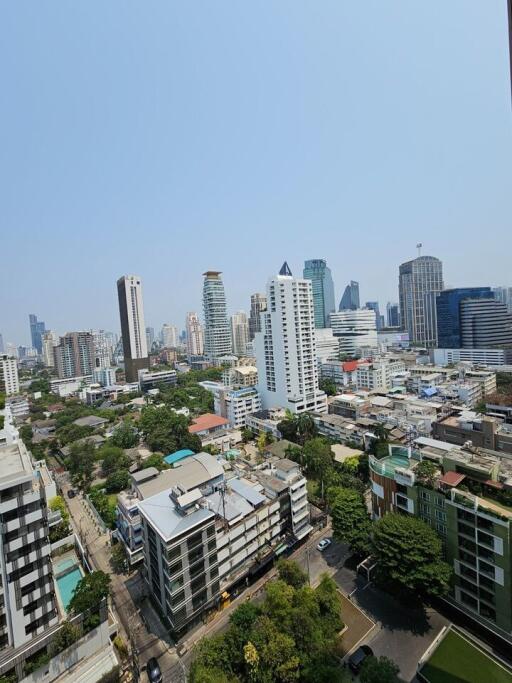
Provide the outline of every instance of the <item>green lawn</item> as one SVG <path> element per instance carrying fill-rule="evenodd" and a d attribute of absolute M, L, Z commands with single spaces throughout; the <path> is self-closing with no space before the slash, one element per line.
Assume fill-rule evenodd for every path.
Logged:
<path fill-rule="evenodd" d="M 505 669 L 485 653 L 456 632 L 451 630 L 443 639 L 430 658 L 421 670 L 422 676 L 430 683 L 512 683 L 512 672 Z"/>

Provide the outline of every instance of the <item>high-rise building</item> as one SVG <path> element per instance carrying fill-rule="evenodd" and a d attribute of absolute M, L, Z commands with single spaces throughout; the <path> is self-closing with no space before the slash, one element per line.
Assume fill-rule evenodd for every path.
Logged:
<path fill-rule="evenodd" d="M 113 350 L 112 333 L 109 333 L 103 330 L 90 330 L 93 337 L 94 357 L 94 368 L 107 368 L 111 367 L 113 359 Z"/>
<path fill-rule="evenodd" d="M 440 292 L 436 299 L 437 337 L 437 348 L 457 349 L 462 347 L 461 310 L 461 305 L 463 301 L 470 299 L 493 298 L 493 295 L 489 287 L 474 287 L 470 288 L 465 288 L 447 289 Z"/>
<path fill-rule="evenodd" d="M 267 300 L 265 294 L 260 293 L 251 294 L 251 302 L 249 322 L 249 330 L 250 340 L 253 340 L 256 333 L 261 331 L 261 327 L 260 314 L 267 309 Z"/>
<path fill-rule="evenodd" d="M 497 287 L 493 289 L 495 299 L 505 304 L 507 307 L 509 313 L 512 313 L 512 287 Z"/>
<path fill-rule="evenodd" d="M 38 321 L 36 314 L 29 314 L 29 320 L 31 340 L 32 347 L 36 350 L 38 354 L 42 354 L 42 336 L 45 331 L 45 323 L 42 321 Z"/>
<path fill-rule="evenodd" d="M 55 366 L 59 378 L 79 377 L 92 375 L 95 368 L 94 338 L 92 332 L 80 331 L 75 332 L 69 332 L 62 336 L 58 345 L 54 347 L 54 352 Z"/>
<path fill-rule="evenodd" d="M 59 344 L 59 338 L 58 334 L 54 331 L 49 330 L 44 333 L 42 339 L 42 358 L 43 364 L 47 367 L 55 367 L 54 347 Z"/>
<path fill-rule="evenodd" d="M 247 315 L 244 311 L 239 311 L 231 316 L 231 330 L 232 336 L 233 354 L 239 356 L 245 356 L 247 352 L 247 344 L 249 340 L 249 327 Z"/>
<path fill-rule="evenodd" d="M 383 317 L 380 312 L 379 303 L 376 301 L 368 301 L 365 305 L 366 308 L 374 311 L 376 320 L 376 329 L 381 330 L 384 326 L 384 321 Z"/>
<path fill-rule="evenodd" d="M 410 342 L 428 347 L 436 347 L 437 337 L 436 310 L 435 302 L 436 297 L 443 288 L 442 262 L 437 258 L 430 256 L 420 256 L 399 266 L 399 293 L 401 322 L 403 327 L 409 334 Z"/>
<path fill-rule="evenodd" d="M 148 351 L 149 352 L 151 351 L 153 344 L 155 340 L 155 332 L 153 327 L 146 327 L 146 340 Z"/>
<path fill-rule="evenodd" d="M 355 310 L 359 309 L 360 305 L 359 288 L 359 283 L 355 281 L 351 281 L 346 287 L 340 301 L 339 307 L 339 311 L 348 310 Z"/>
<path fill-rule="evenodd" d="M 334 313 L 331 317 L 331 327 L 334 335 L 339 338 L 339 350 L 342 355 L 351 357 L 365 355 L 367 351 L 372 351 L 378 348 L 378 342 L 375 311 L 371 309 L 358 309 L 356 310 L 345 310 Z"/>
<path fill-rule="evenodd" d="M 4 345 L 3 338 L 2 334 L 0 334 L 0 353 L 4 353 L 5 349 L 4 350 Z"/>
<path fill-rule="evenodd" d="M 204 339 L 203 328 L 199 319 L 199 316 L 194 312 L 188 312 L 186 318 L 186 336 L 187 352 L 188 356 L 202 356 L 204 351 Z"/>
<path fill-rule="evenodd" d="M 212 361 L 221 356 L 232 354 L 231 333 L 226 310 L 226 299 L 224 287 L 220 272 L 216 271 L 208 271 L 203 274 L 204 278 L 203 289 L 203 305 L 205 326 L 204 335 L 204 352 Z"/>
<path fill-rule="evenodd" d="M 133 275 L 120 277 L 117 283 L 121 328 L 124 356 L 125 377 L 128 382 L 138 382 L 138 371 L 142 369 L 149 369 L 149 360 L 146 340 L 141 277 Z"/>
<path fill-rule="evenodd" d="M 255 337 L 255 348 L 259 380 L 258 387 L 264 409 L 283 407 L 294 413 L 309 411 L 314 412 L 326 412 L 327 406 L 325 393 L 319 390 L 316 353 L 313 297 L 311 281 L 293 277 L 288 265 L 284 263 L 278 275 L 271 278 L 267 285 L 268 308 L 262 315 L 262 329 Z"/>
<path fill-rule="evenodd" d="M 488 349 L 501 346 L 507 346 L 512 344 L 512 314 L 509 313 L 506 305 L 492 298 L 464 299 L 460 305 L 461 348 L 483 348 Z"/>
<path fill-rule="evenodd" d="M 2 354 L 0 357 L 0 393 L 8 396 L 19 392 L 19 382 L 17 365 L 17 361 L 15 358 L 11 357 L 6 354 Z"/>
<path fill-rule="evenodd" d="M 164 348 L 176 348 L 178 345 L 178 330 L 176 326 L 167 323 L 163 323 L 161 331 L 161 338 L 162 344 Z"/>
<path fill-rule="evenodd" d="M 3 663 L 4 654 L 9 654 L 8 648 L 20 648 L 29 644 L 35 637 L 59 622 L 52 571 L 44 480 L 33 464 L 21 439 L 12 444 L 0 446 L 0 458 L 2 465 L 0 476 L 0 515 L 3 527 L 3 539 L 0 551 L 0 570 L 2 578 L 2 598 L 0 604 L 0 654 Z M 46 469 L 45 479 L 51 476 Z"/>
<path fill-rule="evenodd" d="M 387 321 L 387 327 L 400 327 L 400 314 L 399 307 L 398 303 L 394 303 L 388 302 L 386 307 Z"/>
<path fill-rule="evenodd" d="M 321 259 L 305 260 L 303 275 L 304 279 L 309 279 L 312 283 L 312 288 L 315 317 L 315 328 L 325 328 L 329 326 L 329 317 L 331 313 L 335 311 L 335 307 L 334 286 L 331 271 L 328 267 L 325 260 Z"/>

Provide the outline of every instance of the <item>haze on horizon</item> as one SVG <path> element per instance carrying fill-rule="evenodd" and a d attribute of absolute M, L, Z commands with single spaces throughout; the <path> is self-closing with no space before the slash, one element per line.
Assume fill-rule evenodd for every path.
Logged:
<path fill-rule="evenodd" d="M 360 281 L 362 300 L 397 301 L 398 264 L 416 255 L 416 242 L 443 261 L 445 286 L 510 285 L 512 230 L 510 206 L 512 134 L 506 3 L 463 0 L 412 4 L 406 0 L 347 2 L 213 3 L 109 2 L 90 1 L 86 3 L 13 3 L 3 6 L 0 39 L 2 84 L 0 182 L 1 265 L 0 270 L 0 331 L 5 342 L 29 344 L 28 313 L 35 313 L 56 331 L 97 328 L 119 331 L 116 280 L 121 274 L 136 273 L 143 278 L 146 324 L 158 329 L 164 321 L 183 327 L 186 310 L 201 311 L 202 273 L 208 269 L 222 270 L 230 312 L 248 309 L 250 293 L 264 290 L 267 279 L 287 260 L 294 274 L 301 274 L 305 258 L 326 258 L 334 277 L 337 302 L 350 278 Z"/>

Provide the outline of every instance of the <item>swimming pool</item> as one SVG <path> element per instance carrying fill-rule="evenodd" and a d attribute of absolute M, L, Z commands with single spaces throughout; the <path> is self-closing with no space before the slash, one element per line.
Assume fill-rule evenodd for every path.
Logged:
<path fill-rule="evenodd" d="M 67 612 L 69 604 L 73 595 L 75 589 L 82 577 L 82 573 L 79 567 L 75 567 L 75 568 L 56 578 L 57 588 L 64 608 Z"/>
<path fill-rule="evenodd" d="M 55 574 L 59 574 L 77 565 L 77 560 L 73 558 L 67 558 L 62 560 L 54 565 L 55 567 Z"/>

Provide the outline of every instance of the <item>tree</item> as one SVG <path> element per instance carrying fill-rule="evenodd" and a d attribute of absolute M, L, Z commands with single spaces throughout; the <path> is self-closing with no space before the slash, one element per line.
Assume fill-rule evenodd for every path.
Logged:
<path fill-rule="evenodd" d="M 62 520 L 66 523 L 69 521 L 69 514 L 64 500 L 61 496 L 57 495 L 50 499 L 48 506 L 50 510 L 56 512 L 60 512 Z"/>
<path fill-rule="evenodd" d="M 139 424 L 147 444 L 151 450 L 167 454 L 182 449 L 187 448 L 197 452 L 201 450 L 201 440 L 197 435 L 188 433 L 189 422 L 187 418 L 174 412 L 171 408 L 166 406 L 162 407 L 148 406 L 142 410 Z"/>
<path fill-rule="evenodd" d="M 93 427 L 68 424 L 62 427 L 57 428 L 56 432 L 60 445 L 64 446 L 91 435 L 94 431 Z"/>
<path fill-rule="evenodd" d="M 150 467 L 154 467 L 160 471 L 168 468 L 168 466 L 163 459 L 163 456 L 157 453 L 153 453 L 147 458 L 142 461 L 141 465 L 141 469 L 145 469 Z"/>
<path fill-rule="evenodd" d="M 337 394 L 337 387 L 335 383 L 332 379 L 328 378 L 322 378 L 319 382 L 319 388 L 327 394 L 327 396 L 333 396 Z"/>
<path fill-rule="evenodd" d="M 245 445 L 253 439 L 253 433 L 251 429 L 246 427 L 244 427 L 241 433 L 242 437 L 242 441 Z"/>
<path fill-rule="evenodd" d="M 131 425 L 129 421 L 125 420 L 116 427 L 112 435 L 111 440 L 112 445 L 125 449 L 131 448 L 135 447 L 138 443 L 139 438 L 138 437 L 137 430 Z"/>
<path fill-rule="evenodd" d="M 99 450 L 98 455 L 102 461 L 102 472 L 104 476 L 108 477 L 108 475 L 120 469 L 126 469 L 130 466 L 131 460 L 124 452 L 122 448 L 114 446 L 106 445 Z"/>
<path fill-rule="evenodd" d="M 388 514 L 374 524 L 373 539 L 373 553 L 377 561 L 377 577 L 379 581 L 407 596 L 418 595 L 422 597 L 444 595 L 448 590 L 451 573 L 451 567 L 442 560 L 442 543 L 434 530 L 419 518 L 396 514 Z"/>
<path fill-rule="evenodd" d="M 360 673 L 360 679 L 361 683 L 399 683 L 398 673 L 400 668 L 390 659 L 384 656 L 378 658 L 371 656 L 364 660 Z"/>
<path fill-rule="evenodd" d="M 110 563 L 114 572 L 121 574 L 125 572 L 127 568 L 127 558 L 126 551 L 124 546 L 120 541 L 112 547 Z"/>
<path fill-rule="evenodd" d="M 433 489 L 435 484 L 436 478 L 439 472 L 438 466 L 430 460 L 422 460 L 415 468 L 414 470 L 418 483 L 429 488 Z"/>
<path fill-rule="evenodd" d="M 101 603 L 109 594 L 111 580 L 109 576 L 102 571 L 98 570 L 84 576 L 78 583 L 74 591 L 68 608 L 75 614 L 84 613 L 90 611 L 97 611 Z"/>
<path fill-rule="evenodd" d="M 264 431 L 258 435 L 257 440 L 257 449 L 261 457 L 264 454 L 266 446 L 266 436 Z"/>
<path fill-rule="evenodd" d="M 331 511 L 333 534 L 336 540 L 349 544 L 351 551 L 359 555 L 369 554 L 370 546 L 371 523 L 363 495 L 358 491 L 346 488 L 331 488 L 328 492 L 328 499 Z"/>
<path fill-rule="evenodd" d="M 105 488 L 107 493 L 117 493 L 129 487 L 131 479 L 129 472 L 126 470 L 120 470 L 111 473 L 107 478 L 105 484 Z"/>
<path fill-rule="evenodd" d="M 64 621 L 62 625 L 50 642 L 49 653 L 51 657 L 55 657 L 55 656 L 69 647 L 77 641 L 80 637 L 80 631 L 78 627 L 68 621 Z"/>
<path fill-rule="evenodd" d="M 96 452 L 93 443 L 87 442 L 71 443 L 69 455 L 66 460 L 67 467 L 72 475 L 73 481 L 82 488 L 86 490 L 91 482 L 94 469 Z"/>
<path fill-rule="evenodd" d="M 286 559 L 280 559 L 277 564 L 277 567 L 279 578 L 287 584 L 295 588 L 300 588 L 308 583 L 308 576 L 299 566 L 296 562 Z"/>
<path fill-rule="evenodd" d="M 307 471 L 308 475 L 323 481 L 328 471 L 333 465 L 333 458 L 330 443 L 322 437 L 317 437 L 307 441 L 304 445 L 303 452 L 303 458 Z"/>
<path fill-rule="evenodd" d="M 297 428 L 297 435 L 300 443 L 304 445 L 306 441 L 313 439 L 317 435 L 318 431 L 316 425 L 312 416 L 308 413 L 301 413 L 295 417 Z"/>

